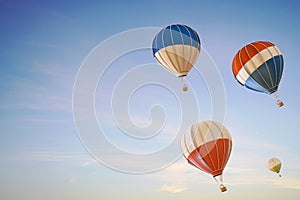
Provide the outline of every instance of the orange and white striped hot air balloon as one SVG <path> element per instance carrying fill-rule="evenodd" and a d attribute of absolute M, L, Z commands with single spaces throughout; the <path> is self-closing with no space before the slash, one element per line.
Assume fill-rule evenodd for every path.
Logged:
<path fill-rule="evenodd" d="M 222 175 L 225 167 L 230 156 L 231 151 L 232 147 L 232 140 L 231 136 L 229 132 L 223 125 L 218 122 L 214 121 L 205 121 L 193 124 L 185 133 L 181 141 L 181 149 L 184 156 L 190 164 L 207 173 L 212 175 L 218 183 L 220 187 L 221 193 L 227 190 L 223 183 L 223 179 Z"/>

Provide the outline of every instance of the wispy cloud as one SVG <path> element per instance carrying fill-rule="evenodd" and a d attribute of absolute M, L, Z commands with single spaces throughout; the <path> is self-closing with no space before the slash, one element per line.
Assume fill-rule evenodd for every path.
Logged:
<path fill-rule="evenodd" d="M 93 166 L 91 165 L 99 164 L 99 162 L 95 159 L 92 159 L 88 160 L 82 163 L 81 166 L 84 167 Z"/>
<path fill-rule="evenodd" d="M 50 48 L 57 49 L 64 49 L 67 48 L 59 44 L 53 43 L 42 42 L 34 41 L 23 41 L 25 42 L 21 42 L 25 45 L 36 47 Z"/>
<path fill-rule="evenodd" d="M 61 162 L 67 160 L 83 160 L 85 157 L 86 156 L 82 153 L 65 153 L 61 152 L 43 151 L 35 150 L 37 151 L 32 150 L 34 151 L 28 151 L 22 152 L 14 157 L 13 159 L 16 160 L 23 161 L 50 162 Z"/>
<path fill-rule="evenodd" d="M 41 63 L 38 61 L 34 61 L 30 68 L 18 69 L 19 73 L 23 70 L 24 74 L 4 74 L 3 84 L 8 88 L 2 91 L 2 100 L 1 108 L 6 109 L 8 108 L 13 109 L 28 109 L 38 111 L 48 111 L 50 110 L 55 111 L 72 112 L 72 93 L 73 81 L 75 77 L 75 72 L 70 71 L 70 69 L 51 63 Z"/>
<path fill-rule="evenodd" d="M 70 177 L 68 181 L 68 183 L 73 184 L 75 184 L 77 182 L 77 178 L 73 177 Z"/>
<path fill-rule="evenodd" d="M 76 72 L 76 68 L 72 68 L 62 64 L 53 63 L 49 62 L 45 62 L 37 60 L 35 61 L 33 61 L 32 64 L 31 68 L 25 69 L 28 71 L 37 75 L 40 75 L 48 77 L 50 80 L 55 81 L 60 81 L 64 83 L 63 87 L 67 85 L 68 87 L 73 85 L 69 85 L 72 84 L 73 84 L 73 80 L 75 79 Z M 69 84 L 68 82 L 70 81 L 70 83 Z"/>
<path fill-rule="evenodd" d="M 273 185 L 275 187 L 290 189 L 296 190 L 300 190 L 300 179 L 296 177 L 288 177 L 285 175 L 284 175 L 280 178 L 276 175 L 272 176 L 264 177 L 264 183 L 269 185 Z"/>
<path fill-rule="evenodd" d="M 179 186 L 170 185 L 166 184 L 164 184 L 160 190 L 161 191 L 166 191 L 172 193 L 177 193 L 185 191 L 187 188 Z"/>
<path fill-rule="evenodd" d="M 89 154 L 82 152 L 62 152 L 46 151 L 36 150 L 33 150 L 29 151 L 25 151 L 18 154 L 11 159 L 24 162 L 52 162 L 56 163 L 57 162 L 74 161 L 78 166 L 83 167 L 88 167 L 97 164 L 99 164 L 99 162 L 92 158 Z"/>
<path fill-rule="evenodd" d="M 268 152 L 271 150 L 272 152 L 277 151 L 284 151 L 288 150 L 288 148 L 284 146 L 279 146 L 281 145 L 274 144 L 266 140 L 262 137 L 260 137 L 256 135 L 247 135 L 243 134 L 245 135 L 240 135 L 234 138 L 234 142 L 236 146 L 237 145 L 239 149 L 245 149 L 252 152 L 256 153 L 257 151 L 264 152 Z"/>
<path fill-rule="evenodd" d="M 158 190 L 161 191 L 165 191 L 173 193 L 179 193 L 188 190 L 189 186 L 189 184 L 194 183 L 199 180 L 195 178 L 198 173 L 197 170 L 196 170 L 185 161 L 182 159 L 169 166 L 168 168 L 164 169 L 157 173 L 155 177 L 163 183 Z"/>

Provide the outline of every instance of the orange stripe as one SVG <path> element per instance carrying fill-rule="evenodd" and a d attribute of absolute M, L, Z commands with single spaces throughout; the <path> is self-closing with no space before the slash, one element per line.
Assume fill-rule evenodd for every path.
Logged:
<path fill-rule="evenodd" d="M 234 76 L 236 76 L 241 68 L 242 68 L 242 66 L 239 61 L 239 57 L 240 49 L 234 57 L 232 64 L 232 69 Z"/>
<path fill-rule="evenodd" d="M 275 46 L 275 45 L 269 42 L 263 41 L 259 41 L 255 42 L 248 44 L 239 50 L 234 57 L 232 64 L 232 69 L 234 76 L 236 76 L 242 67 L 253 57 L 258 53 L 267 48 L 271 46 Z"/>
<path fill-rule="evenodd" d="M 188 160 L 201 170 L 214 176 L 215 176 L 222 173 L 225 166 L 226 166 L 231 150 L 231 142 L 232 141 L 227 138 L 221 138 L 223 139 L 219 139 L 212 141 L 208 142 L 198 147 L 188 156 Z M 220 163 L 219 167 L 218 163 Z"/>

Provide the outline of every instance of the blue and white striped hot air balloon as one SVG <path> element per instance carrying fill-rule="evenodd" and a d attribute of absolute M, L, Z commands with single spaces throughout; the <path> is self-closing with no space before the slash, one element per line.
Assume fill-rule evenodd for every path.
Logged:
<path fill-rule="evenodd" d="M 186 25 L 177 24 L 173 24 L 166 27 L 161 30 L 155 37 L 152 45 L 153 55 L 161 65 L 174 74 L 182 79 L 183 83 L 185 77 L 191 69 L 195 63 L 200 53 L 201 43 L 198 35 L 196 31 Z M 183 91 L 187 91 L 187 87 L 185 83 L 184 84 Z"/>

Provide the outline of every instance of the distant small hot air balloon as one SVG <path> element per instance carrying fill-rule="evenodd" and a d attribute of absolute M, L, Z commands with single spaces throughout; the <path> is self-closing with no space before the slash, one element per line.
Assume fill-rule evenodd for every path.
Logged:
<path fill-rule="evenodd" d="M 198 35 L 196 31 L 186 25 L 177 24 L 173 24 L 166 27 L 161 30 L 155 37 L 153 41 L 152 46 L 153 55 L 160 64 L 168 70 L 177 76 L 180 77 L 184 85 L 183 87 L 183 91 L 187 91 L 187 87 L 185 83 L 185 78 L 195 63 L 200 53 L 201 43 Z"/>
<path fill-rule="evenodd" d="M 268 162 L 268 166 L 269 170 L 271 170 L 273 172 L 278 173 L 278 174 L 280 178 L 281 176 L 280 172 L 281 166 L 282 165 L 280 160 L 277 158 L 271 158 Z"/>
<path fill-rule="evenodd" d="M 181 141 L 181 149 L 184 156 L 190 164 L 199 169 L 207 173 L 212 175 L 219 185 L 221 192 L 223 192 L 227 190 L 223 183 L 223 179 L 222 175 L 225 167 L 230 156 L 231 151 L 232 147 L 232 139 L 230 134 L 228 130 L 221 124 L 215 121 L 205 121 L 193 124 L 185 133 Z"/>
<path fill-rule="evenodd" d="M 282 54 L 278 47 L 270 42 L 262 41 L 258 41 L 246 45 L 237 52 L 233 60 L 232 65 L 232 70 L 235 77 L 238 82 L 249 89 L 259 92 L 269 94 L 276 99 L 278 108 L 284 105 L 282 101 L 278 98 L 278 87 L 282 76 L 283 68 L 284 63 Z"/>

